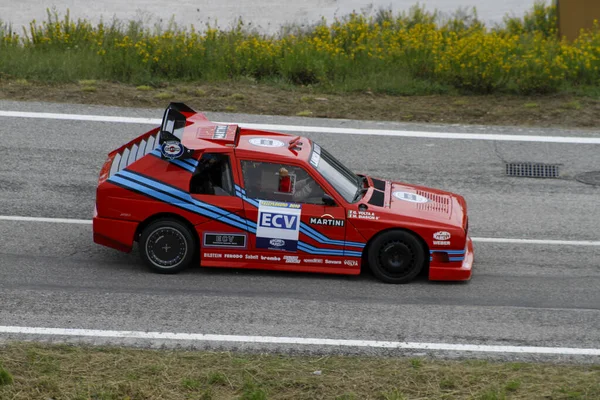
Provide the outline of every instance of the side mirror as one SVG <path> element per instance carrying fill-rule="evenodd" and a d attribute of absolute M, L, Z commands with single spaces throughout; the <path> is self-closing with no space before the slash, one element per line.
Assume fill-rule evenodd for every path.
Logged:
<path fill-rule="evenodd" d="M 324 193 L 322 199 L 324 205 L 329 206 L 336 206 L 336 203 L 334 199 L 326 193 Z"/>

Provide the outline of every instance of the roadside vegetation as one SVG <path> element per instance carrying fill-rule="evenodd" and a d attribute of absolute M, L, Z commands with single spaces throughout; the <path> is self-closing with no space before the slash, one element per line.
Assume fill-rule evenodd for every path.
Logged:
<path fill-rule="evenodd" d="M 504 26 L 488 27 L 478 20 L 475 12 L 457 11 L 453 16 L 444 16 L 415 5 L 410 11 L 396 14 L 380 9 L 375 15 L 351 14 L 330 22 L 323 21 L 310 27 L 286 26 L 276 35 L 261 34 L 246 28 L 242 20 L 235 27 L 223 30 L 208 26 L 201 30 L 174 25 L 146 27 L 139 21 L 101 23 L 96 26 L 83 19 L 73 20 L 68 13 L 63 17 L 48 11 L 48 21 L 34 22 L 20 34 L 5 24 L 0 29 L 0 72 L 9 77 L 50 82 L 75 82 L 79 80 L 105 80 L 152 86 L 162 81 L 198 81 L 215 82 L 244 77 L 260 82 L 280 81 L 291 85 L 311 85 L 338 91 L 371 91 L 390 94 L 436 94 L 456 92 L 481 93 L 544 94 L 566 91 L 590 91 L 595 94 L 600 78 L 600 29 L 585 33 L 572 43 L 557 39 L 555 7 L 541 2 L 522 18 L 506 17 Z"/>
<path fill-rule="evenodd" d="M 309 27 L 285 26 L 276 34 L 266 35 L 249 28 L 241 21 L 229 29 L 182 27 L 175 24 L 146 26 L 140 21 L 113 21 L 97 24 L 48 11 L 47 21 L 34 21 L 20 33 L 7 23 L 0 23 L 0 98 L 163 107 L 167 101 L 190 101 L 198 110 L 342 118 L 380 119 L 422 122 L 583 126 L 595 126 L 600 105 L 600 25 L 571 42 L 557 38 L 556 7 L 539 2 L 522 17 L 505 17 L 504 24 L 487 27 L 479 20 L 475 11 L 458 10 L 452 15 L 443 15 L 416 5 L 409 11 L 396 13 L 383 9 L 374 13 L 352 14 L 330 21 L 323 20 Z"/>
<path fill-rule="evenodd" d="M 600 399 L 600 370 L 599 366 L 511 362 L 463 361 L 436 361 L 426 358 L 404 358 L 337 356 L 293 356 L 172 350 L 150 350 L 58 345 L 24 344 L 11 344 L 0 348 L 0 399 L 120 399 L 307 399 L 379 399 L 384 400 L 425 399 Z"/>

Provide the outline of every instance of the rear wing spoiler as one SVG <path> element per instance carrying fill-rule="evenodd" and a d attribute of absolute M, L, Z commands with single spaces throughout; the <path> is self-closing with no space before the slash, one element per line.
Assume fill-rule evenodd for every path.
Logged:
<path fill-rule="evenodd" d="M 187 118 L 197 112 L 183 103 L 170 103 L 164 113 L 159 133 L 159 142 L 161 158 L 166 160 L 183 159 L 190 158 L 193 154 L 193 150 L 187 148 L 181 143 L 183 134 L 183 130 L 187 124 Z M 192 114 L 187 116 L 185 114 Z"/>

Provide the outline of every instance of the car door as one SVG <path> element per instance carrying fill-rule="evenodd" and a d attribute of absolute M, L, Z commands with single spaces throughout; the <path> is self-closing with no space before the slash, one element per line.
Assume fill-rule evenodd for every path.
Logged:
<path fill-rule="evenodd" d="M 232 167 L 233 152 L 208 152 L 202 154 L 198 160 L 195 170 L 190 180 L 190 193 L 196 204 L 211 220 L 196 227 L 200 239 L 201 257 L 201 264 L 212 266 L 234 266 L 243 259 L 243 254 L 248 248 L 248 226 L 245 218 L 243 200 L 235 194 L 235 188 L 238 184 L 237 177 Z"/>
<path fill-rule="evenodd" d="M 240 160 L 244 188 L 239 188 L 240 195 L 244 198 L 245 215 L 254 233 L 249 239 L 249 249 L 255 253 L 257 262 L 269 262 L 279 264 L 295 264 L 325 268 L 338 267 L 343 268 L 346 231 L 346 214 L 343 206 L 331 203 L 327 205 L 323 199 L 324 195 L 329 195 L 303 167 L 296 165 L 247 160 Z"/>

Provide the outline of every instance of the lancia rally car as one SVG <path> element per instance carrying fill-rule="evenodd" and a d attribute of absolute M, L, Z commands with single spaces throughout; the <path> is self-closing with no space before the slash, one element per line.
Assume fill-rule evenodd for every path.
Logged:
<path fill-rule="evenodd" d="M 195 263 L 208 267 L 245 268 L 340 274 L 359 274 L 363 266 L 368 267 L 377 278 L 387 283 L 404 283 L 412 280 L 422 272 L 431 280 L 461 281 L 470 279 L 473 260 L 473 245 L 468 233 L 467 205 L 462 196 L 434 189 L 385 180 L 353 172 L 316 143 L 304 137 L 244 128 L 237 125 L 216 124 L 182 103 L 171 103 L 164 113 L 162 124 L 110 153 L 100 172 L 93 222 L 93 237 L 95 243 L 129 253 L 136 241 L 142 258 L 149 268 L 159 273 L 175 273 Z"/>

